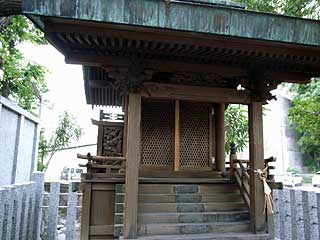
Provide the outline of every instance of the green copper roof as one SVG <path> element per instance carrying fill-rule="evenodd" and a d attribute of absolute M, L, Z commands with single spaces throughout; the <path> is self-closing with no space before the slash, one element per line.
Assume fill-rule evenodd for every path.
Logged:
<path fill-rule="evenodd" d="M 143 0 L 35 0 L 23 0 L 23 12 L 28 15 L 50 16 L 74 19 L 139 26 L 196 32 L 203 33 L 254 39 L 274 41 L 315 46 L 320 46 L 320 22 L 311 20 L 284 16 L 250 11 L 234 7 L 222 6 L 212 3 L 218 1 L 202 0 L 195 1 Z"/>

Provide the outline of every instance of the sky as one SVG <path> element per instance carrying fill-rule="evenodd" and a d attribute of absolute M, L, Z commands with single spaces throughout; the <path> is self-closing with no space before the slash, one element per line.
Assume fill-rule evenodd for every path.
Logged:
<path fill-rule="evenodd" d="M 46 67 L 49 71 L 46 76 L 46 80 L 49 91 L 44 95 L 44 99 L 48 101 L 42 105 L 41 114 L 41 124 L 46 130 L 47 137 L 55 128 L 60 114 L 66 111 L 75 117 L 80 126 L 84 130 L 84 134 L 79 142 L 72 143 L 72 145 L 80 145 L 96 143 L 96 139 L 97 131 L 96 127 L 91 124 L 91 118 L 99 119 L 99 109 L 92 110 L 92 106 L 87 104 L 86 104 L 82 69 L 82 65 L 76 65 L 66 64 L 64 60 L 64 56 L 58 52 L 55 48 L 50 45 L 40 46 L 35 46 L 26 42 L 19 47 L 27 59 L 38 63 Z"/>
<path fill-rule="evenodd" d="M 91 105 L 86 104 L 83 76 L 82 75 L 82 66 L 66 64 L 63 55 L 50 45 L 41 46 L 37 46 L 27 43 L 25 43 L 18 47 L 22 52 L 27 60 L 39 63 L 47 68 L 48 72 L 46 76 L 46 80 L 49 91 L 43 96 L 46 101 L 42 106 L 41 113 L 41 127 L 45 128 L 47 138 L 49 139 L 57 124 L 60 114 L 66 111 L 77 119 L 78 123 L 83 130 L 84 134 L 79 141 L 75 141 L 70 144 L 70 147 L 89 144 L 96 144 L 97 140 L 97 126 L 92 125 L 91 118 L 99 120 L 99 108 L 92 109 Z M 60 179 L 61 173 L 64 167 L 73 168 L 79 168 L 79 164 L 85 164 L 87 160 L 80 160 L 76 158 L 77 153 L 86 154 L 89 152 L 94 155 L 96 154 L 96 146 L 61 151 L 57 152 L 52 159 L 45 175 L 46 181 L 56 181 Z"/>

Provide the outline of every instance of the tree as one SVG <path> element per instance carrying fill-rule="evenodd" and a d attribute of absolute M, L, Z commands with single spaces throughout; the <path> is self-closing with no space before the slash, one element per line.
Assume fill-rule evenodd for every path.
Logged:
<path fill-rule="evenodd" d="M 247 146 L 248 142 L 248 113 L 246 109 L 242 106 L 240 105 L 233 105 L 233 104 L 228 106 L 227 110 L 225 111 L 225 115 L 226 137 L 226 152 L 230 154 L 230 146 L 233 142 L 236 146 L 236 151 L 239 152 L 243 151 Z"/>
<path fill-rule="evenodd" d="M 289 110 L 289 119 L 292 126 L 296 129 L 299 134 L 299 138 L 298 143 L 302 151 L 310 156 L 309 163 L 308 165 L 317 169 L 320 169 L 320 82 L 318 78 L 318 80 L 314 79 L 310 84 L 306 85 L 295 85 L 291 86 L 291 91 L 295 94 L 294 98 L 292 102 L 292 106 Z"/>
<path fill-rule="evenodd" d="M 302 17 L 306 17 L 316 19 L 320 18 L 320 0 L 236 0 L 234 1 L 245 3 L 247 4 L 248 9 L 266 12 L 282 14 L 292 16 Z"/>
<path fill-rule="evenodd" d="M 42 171 L 47 168 L 52 158 L 56 152 L 65 148 L 69 146 L 73 140 L 79 140 L 83 133 L 75 118 L 71 116 L 66 112 L 65 112 L 59 116 L 57 127 L 54 131 L 50 139 L 51 140 L 47 140 L 45 136 L 45 130 L 41 128 L 40 135 L 38 153 L 38 170 Z M 46 162 L 44 161 L 47 157 L 48 159 Z"/>
<path fill-rule="evenodd" d="M 17 47 L 17 46 L 23 42 L 30 42 L 34 44 L 45 44 L 46 42 L 40 30 L 34 27 L 32 23 L 23 16 L 12 16 L 8 17 L 0 18 L 0 95 L 11 99 L 18 102 L 21 107 L 29 111 L 35 110 L 35 103 L 38 101 L 33 87 L 34 82 L 42 93 L 47 91 L 45 80 L 46 69 L 42 66 L 36 63 L 28 62 L 24 57 Z"/>

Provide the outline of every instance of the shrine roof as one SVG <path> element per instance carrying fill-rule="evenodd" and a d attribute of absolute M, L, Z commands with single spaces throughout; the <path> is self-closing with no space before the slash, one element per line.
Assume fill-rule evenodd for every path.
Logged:
<path fill-rule="evenodd" d="M 41 27 L 44 27 L 40 17 L 51 17 L 123 25 L 138 26 L 179 31 L 202 33 L 230 37 L 236 37 L 301 45 L 316 47 L 320 47 L 320 23 L 319 21 L 266 13 L 251 11 L 244 9 L 244 5 L 231 3 L 230 1 L 198 0 L 171 1 L 167 0 L 142 0 L 136 1 L 120 0 L 28 0 L 23 0 L 23 13 L 29 16 Z"/>

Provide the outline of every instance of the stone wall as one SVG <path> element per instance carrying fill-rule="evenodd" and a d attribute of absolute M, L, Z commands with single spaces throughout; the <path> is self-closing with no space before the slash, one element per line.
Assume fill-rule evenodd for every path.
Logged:
<path fill-rule="evenodd" d="M 30 180 L 31 173 L 35 170 L 36 164 L 36 158 L 38 134 L 38 129 L 39 119 L 38 119 L 12 102 L 0 96 L 0 171 L 1 175 L 0 182 L 0 187 L 4 185 L 26 182 Z"/>

